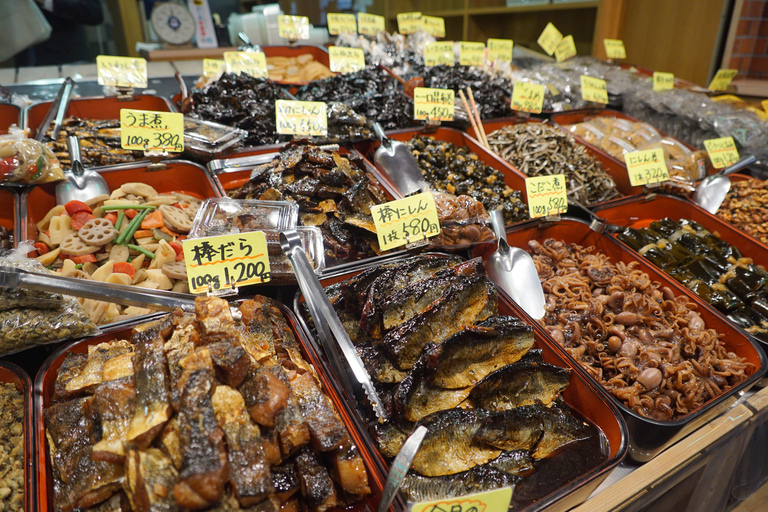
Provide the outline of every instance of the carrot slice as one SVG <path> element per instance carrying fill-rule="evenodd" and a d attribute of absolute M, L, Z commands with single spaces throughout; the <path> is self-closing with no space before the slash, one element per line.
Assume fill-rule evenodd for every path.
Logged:
<path fill-rule="evenodd" d="M 181 261 L 184 259 L 184 255 L 183 251 L 182 244 L 176 241 L 171 241 L 173 242 L 169 242 L 170 247 L 173 248 L 176 253 L 176 261 Z"/>
<path fill-rule="evenodd" d="M 41 255 L 45 254 L 49 252 L 49 248 L 46 244 L 41 242 L 38 242 L 34 244 L 34 246 L 38 254 Z"/>
<path fill-rule="evenodd" d="M 92 214 L 84 211 L 82 211 L 74 214 L 71 219 L 71 227 L 76 230 L 80 230 L 88 221 L 95 218 Z"/>
<path fill-rule="evenodd" d="M 116 262 L 113 267 L 113 273 L 123 273 L 128 275 L 133 278 L 136 273 L 136 270 L 131 263 L 123 262 Z"/>
<path fill-rule="evenodd" d="M 152 213 L 148 215 L 142 220 L 141 224 L 141 228 L 143 229 L 162 228 L 164 225 L 164 221 L 162 211 L 157 210 Z"/>
<path fill-rule="evenodd" d="M 141 229 L 143 230 L 138 230 L 134 233 L 133 238 L 138 239 L 140 238 L 153 237 L 153 232 L 149 229 Z"/>
<path fill-rule="evenodd" d="M 71 258 L 72 260 L 75 264 L 88 263 L 94 263 L 97 261 L 96 257 L 92 254 L 87 254 L 85 255 L 79 256 L 75 256 Z"/>
<path fill-rule="evenodd" d="M 113 226 L 116 225 L 117 219 L 117 214 L 113 212 L 112 212 L 105 214 L 104 218 L 110 221 L 113 225 Z"/>
<path fill-rule="evenodd" d="M 92 213 L 92 209 L 88 205 L 82 201 L 76 200 L 72 200 L 64 205 L 67 214 L 72 217 L 79 212 L 83 212 Z"/>
<path fill-rule="evenodd" d="M 133 219 L 137 214 L 138 216 L 138 211 L 135 209 L 131 209 L 133 208 L 124 210 L 125 214 L 125 216 L 129 218 L 129 219 Z"/>

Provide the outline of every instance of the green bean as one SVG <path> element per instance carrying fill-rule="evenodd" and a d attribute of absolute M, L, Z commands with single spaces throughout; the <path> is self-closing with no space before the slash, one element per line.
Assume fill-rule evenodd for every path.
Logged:
<path fill-rule="evenodd" d="M 157 207 L 154 205 L 108 205 L 100 207 L 105 211 L 118 210 L 136 209 L 137 210 L 154 209 Z"/>
<path fill-rule="evenodd" d="M 150 210 L 145 209 L 134 218 L 123 233 L 121 233 L 116 242 L 118 244 L 122 244 L 126 242 L 132 238 L 134 234 L 139 228 L 141 222 Z"/>
<path fill-rule="evenodd" d="M 118 215 L 115 225 L 115 229 L 119 232 L 121 226 L 125 216 L 125 214 L 123 210 L 119 210 Z"/>
<path fill-rule="evenodd" d="M 137 245 L 131 244 L 126 244 L 126 246 L 130 249 L 135 250 L 143 254 L 147 257 L 151 259 L 155 259 L 155 254 L 152 252 Z"/>

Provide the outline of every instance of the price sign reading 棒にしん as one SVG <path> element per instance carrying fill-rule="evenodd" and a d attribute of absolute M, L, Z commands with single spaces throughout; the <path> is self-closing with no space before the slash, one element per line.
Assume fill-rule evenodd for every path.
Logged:
<path fill-rule="evenodd" d="M 453 120 L 455 110 L 454 107 L 455 94 L 453 90 L 447 89 L 424 88 L 418 87 L 414 89 L 414 120 L 439 121 L 449 121 Z"/>
<path fill-rule="evenodd" d="M 526 190 L 529 208 L 529 214 L 531 218 L 536 218 L 565 213 L 567 209 L 566 180 L 563 174 L 533 177 L 526 178 Z"/>
<path fill-rule="evenodd" d="M 371 212 L 376 230 L 379 244 L 382 250 L 388 250 L 440 234 L 440 224 L 433 196 L 429 191 L 371 207 Z"/>
<path fill-rule="evenodd" d="M 669 180 L 670 176 L 665 162 L 664 153 L 662 148 L 654 148 L 656 149 L 645 150 L 626 153 L 624 157 L 631 185 L 638 186 L 663 182 Z"/>
<path fill-rule="evenodd" d="M 285 100 L 276 100 L 275 104 L 276 110 L 276 115 L 277 133 L 282 134 L 305 136 L 327 136 L 327 108 L 324 102 L 293 101 Z"/>
<path fill-rule="evenodd" d="M 121 109 L 120 114 L 121 136 L 121 147 L 128 150 L 182 152 L 184 148 L 184 125 L 183 114 L 179 113 L 146 111 L 140 110 Z"/>
<path fill-rule="evenodd" d="M 182 245 L 190 290 L 193 294 L 235 286 L 242 286 L 269 282 L 271 274 L 265 233 L 259 231 L 185 240 Z"/>

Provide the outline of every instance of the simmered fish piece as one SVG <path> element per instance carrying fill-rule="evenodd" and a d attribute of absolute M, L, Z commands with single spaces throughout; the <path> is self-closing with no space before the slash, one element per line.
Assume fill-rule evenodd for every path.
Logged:
<path fill-rule="evenodd" d="M 483 445 L 497 448 L 504 451 L 521 450 L 532 450 L 537 444 L 543 433 L 542 414 L 546 408 L 538 405 L 532 405 L 490 414 L 487 420 L 477 431 L 474 436 L 474 441 Z"/>
<path fill-rule="evenodd" d="M 133 364 L 135 372 L 136 400 L 133 417 L 130 424 L 126 439 L 128 444 L 140 448 L 146 448 L 161 430 L 166 421 L 170 418 L 172 410 L 170 405 L 169 386 L 166 358 L 163 349 L 164 344 L 162 336 L 156 329 L 148 329 L 141 332 L 134 332 L 132 339 L 135 351 Z"/>
<path fill-rule="evenodd" d="M 158 446 L 162 447 L 169 456 L 177 470 L 181 469 L 183 460 L 183 454 L 181 450 L 181 443 L 179 435 L 179 426 L 178 417 L 174 415 L 165 425 L 162 431 L 158 437 Z"/>
<path fill-rule="evenodd" d="M 238 389 L 244 398 L 251 416 L 258 424 L 268 427 L 273 427 L 278 413 L 287 406 L 290 395 L 290 387 L 274 374 L 280 371 L 279 365 L 275 365 L 269 368 L 253 365 Z"/>
<path fill-rule="evenodd" d="M 571 370 L 544 363 L 527 362 L 523 360 L 500 369 L 490 374 L 477 384 L 470 394 L 470 400 L 475 407 L 481 407 L 494 411 L 499 411 L 539 403 L 546 405 L 552 403 L 569 384 Z"/>
<path fill-rule="evenodd" d="M 524 450 L 505 451 L 495 459 L 489 462 L 486 466 L 508 474 L 519 475 L 530 471 L 534 469 L 533 459 L 528 451 Z"/>
<path fill-rule="evenodd" d="M 323 394 L 313 374 L 305 373 L 296 375 L 291 381 L 291 388 L 308 426 L 311 437 L 312 444 L 319 452 L 325 452 L 341 448 L 343 442 L 348 436 L 346 428 L 334 409 L 329 397 Z"/>
<path fill-rule="evenodd" d="M 571 443 L 586 439 L 590 436 L 595 434 L 594 428 L 587 424 L 579 420 L 568 411 L 559 406 L 555 406 L 550 408 L 541 407 L 541 413 L 543 430 L 543 434 L 532 456 L 536 459 L 545 458 L 557 450 Z"/>
<path fill-rule="evenodd" d="M 173 498 L 172 490 L 177 479 L 178 474 L 172 462 L 159 448 L 149 448 L 145 450 L 129 450 L 127 457 L 127 477 L 126 481 L 133 507 L 138 512 L 173 512 L 179 509 Z"/>
<path fill-rule="evenodd" d="M 409 421 L 415 422 L 428 415 L 442 410 L 451 409 L 460 405 L 469 395 L 471 387 L 455 389 L 447 389 L 431 384 L 427 378 L 426 360 L 420 358 L 416 363 L 411 371 L 399 385 L 395 397 L 394 403 L 397 411 Z"/>
<path fill-rule="evenodd" d="M 327 470 L 322 464 L 318 453 L 310 447 L 304 447 L 297 452 L 295 459 L 295 465 L 301 492 L 311 511 L 324 512 L 339 504 L 338 496 L 332 480 Z"/>
<path fill-rule="evenodd" d="M 357 496 L 363 496 L 371 493 L 368 481 L 367 472 L 362 458 L 356 446 L 351 443 L 349 436 L 344 439 L 343 446 L 330 454 L 335 479 L 339 484 L 344 492 Z"/>
<path fill-rule="evenodd" d="M 519 360 L 534 344 L 533 329 L 516 317 L 501 316 L 490 318 L 458 332 L 441 343 L 431 343 L 426 347 L 421 357 L 425 359 L 429 381 L 434 385 L 449 389 L 461 389 L 475 384 L 494 371 Z"/>
<path fill-rule="evenodd" d="M 227 342 L 239 342 L 241 336 L 236 327 L 229 308 L 229 303 L 221 298 L 213 297 L 200 297 L 195 303 L 195 312 L 198 323 L 200 326 L 200 342 L 204 345 L 222 341 Z"/>
<path fill-rule="evenodd" d="M 381 383 L 391 384 L 400 383 L 408 374 L 408 372 L 398 369 L 385 352 L 378 347 L 372 346 L 371 342 L 366 342 L 357 346 L 356 348 L 365 366 L 372 378 Z"/>
<path fill-rule="evenodd" d="M 169 375 L 169 398 L 174 409 L 178 412 L 180 405 L 180 392 L 179 381 L 183 373 L 183 368 L 178 363 L 193 352 L 199 340 L 199 334 L 195 325 L 187 325 L 183 327 L 179 326 L 173 333 L 170 339 L 165 343 L 164 348 L 167 360 Z"/>
<path fill-rule="evenodd" d="M 516 485 L 522 478 L 484 465 L 475 467 L 467 471 L 455 474 L 433 477 L 429 477 L 411 473 L 406 476 L 401 489 L 409 500 L 419 502 L 436 500 L 483 492 Z"/>
<path fill-rule="evenodd" d="M 68 352 L 57 373 L 52 400 L 56 403 L 74 398 L 82 394 L 82 390 L 78 389 L 73 392 L 68 392 L 66 388 L 70 380 L 80 375 L 83 367 L 87 361 L 87 354 Z"/>
<path fill-rule="evenodd" d="M 97 387 L 93 396 L 93 403 L 99 418 L 101 429 L 101 439 L 94 445 L 92 458 L 99 460 L 118 464 L 123 462 L 125 457 L 125 445 L 129 426 L 134 413 L 134 405 L 136 394 L 134 378 L 130 376 L 104 382 Z"/>
<path fill-rule="evenodd" d="M 451 409 L 437 412 L 421 420 L 417 425 L 427 426 L 428 431 L 413 461 L 412 469 L 421 475 L 434 477 L 459 473 L 467 471 L 475 466 L 484 464 L 498 457 L 502 450 L 475 442 L 474 439 L 480 430 L 489 420 L 491 413 L 480 409 L 474 410 Z"/>
<path fill-rule="evenodd" d="M 247 374 L 251 366 L 251 362 L 250 358 L 241 345 L 225 342 L 212 343 L 206 347 L 210 355 L 221 381 L 233 387 L 239 386 Z"/>
<path fill-rule="evenodd" d="M 285 458 L 301 447 L 309 443 L 311 439 L 310 431 L 305 417 L 302 413 L 295 396 L 292 391 L 288 398 L 287 405 L 277 414 L 275 422 L 275 431 L 277 432 L 280 445 L 281 452 Z"/>
<path fill-rule="evenodd" d="M 299 482 L 294 462 L 291 458 L 281 464 L 272 467 L 272 484 L 275 490 L 275 496 L 283 503 L 287 502 L 291 497 L 299 491 Z"/>
<path fill-rule="evenodd" d="M 370 427 L 375 433 L 375 438 L 379 449 L 385 457 L 394 458 L 398 453 L 402 447 L 406 439 L 408 434 L 395 425 L 391 422 L 381 424 L 375 421 Z"/>
<path fill-rule="evenodd" d="M 117 340 L 117 341 L 102 343 L 98 345 L 92 345 L 88 347 L 88 354 L 86 362 L 77 375 L 68 380 L 64 388 L 68 394 L 74 394 L 82 392 L 92 392 L 94 388 L 104 380 L 103 373 L 104 366 L 109 359 L 133 352 L 133 348 L 129 342 L 125 340 Z"/>

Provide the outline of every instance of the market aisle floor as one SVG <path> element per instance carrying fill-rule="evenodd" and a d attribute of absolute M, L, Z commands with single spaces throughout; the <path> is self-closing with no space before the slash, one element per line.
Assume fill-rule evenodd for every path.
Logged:
<path fill-rule="evenodd" d="M 768 508 L 768 483 L 766 483 L 761 487 L 747 499 L 736 507 L 729 512 L 765 512 Z"/>

